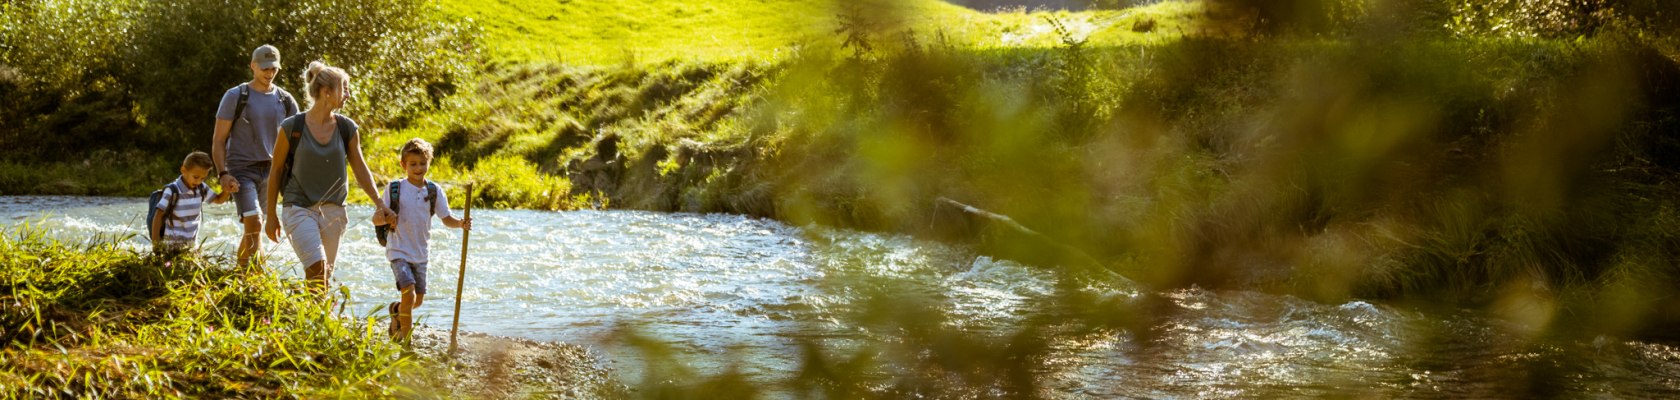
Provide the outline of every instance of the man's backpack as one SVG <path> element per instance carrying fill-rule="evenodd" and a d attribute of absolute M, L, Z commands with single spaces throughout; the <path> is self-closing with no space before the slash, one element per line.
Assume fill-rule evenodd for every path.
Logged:
<path fill-rule="evenodd" d="M 390 199 L 389 207 L 394 213 L 400 211 L 400 189 L 402 180 L 398 179 L 391 182 L 388 189 L 387 195 Z M 426 183 L 427 195 L 425 199 L 428 203 L 429 207 L 428 209 L 429 215 L 435 215 L 437 200 L 438 186 L 433 182 L 427 179 Z M 381 246 L 387 246 L 387 240 L 391 225 L 389 220 L 386 224 L 374 226 L 377 240 Z"/>
<path fill-rule="evenodd" d="M 306 117 L 289 118 L 290 126 L 283 126 L 283 130 L 286 131 L 289 146 L 287 155 L 282 166 L 282 174 L 278 177 L 270 177 L 270 179 L 278 179 L 281 190 L 285 188 L 292 176 L 292 168 L 298 146 L 302 138 L 302 126 L 306 124 Z M 346 117 L 335 114 L 337 133 L 341 140 L 341 145 L 345 151 L 348 158 L 350 149 L 351 130 L 346 128 L 352 122 Z"/>
<path fill-rule="evenodd" d="M 235 124 L 239 121 L 244 120 L 243 113 L 247 105 L 251 90 L 248 82 L 238 85 L 239 95 L 233 115 Z M 274 88 L 279 91 L 279 96 L 286 113 L 281 119 L 297 114 L 299 110 L 292 95 L 275 84 Z"/>
<path fill-rule="evenodd" d="M 165 227 L 173 223 L 175 219 L 174 211 L 184 187 L 176 184 L 178 182 L 172 182 L 164 187 L 153 191 L 148 198 L 146 218 L 147 236 L 148 240 L 155 235 L 162 239 L 161 227 L 155 226 L 154 221 L 158 212 L 157 203 L 161 200 L 166 188 L 170 186 L 176 187 L 164 211 Z M 198 192 L 201 204 L 207 199 L 209 192 L 207 183 L 200 183 Z"/>

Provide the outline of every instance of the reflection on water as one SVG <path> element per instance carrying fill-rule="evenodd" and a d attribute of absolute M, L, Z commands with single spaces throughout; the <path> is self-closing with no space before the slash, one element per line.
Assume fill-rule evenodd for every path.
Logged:
<path fill-rule="evenodd" d="M 978 257 L 961 248 L 894 236 L 813 227 L 803 228 L 739 216 L 610 211 L 556 212 L 477 210 L 460 324 L 466 330 L 592 345 L 621 322 L 640 322 L 645 330 L 685 350 L 745 360 L 748 373 L 769 379 L 784 379 L 800 360 L 796 340 L 816 338 L 831 345 L 897 339 L 850 325 L 846 320 L 871 293 L 905 293 L 938 300 L 948 326 L 983 336 L 1005 336 L 1036 313 L 1056 289 L 1055 276 L 1030 267 Z M 1467 313 L 1425 314 L 1357 301 L 1333 306 L 1255 292 L 1217 292 L 1189 289 L 1159 294 L 1167 307 L 1148 336 L 1117 330 L 1072 330 L 1054 335 L 1040 374 L 1052 397 L 1202 398 L 1207 397 L 1521 397 L 1528 394 L 1625 397 L 1669 397 L 1680 395 L 1680 347 L 1603 338 L 1589 343 L 1535 343 L 1516 340 L 1498 323 Z M 0 197 L 0 219 L 11 225 L 36 222 L 67 240 L 138 234 L 145 208 L 141 199 L 61 197 Z M 367 207 L 350 207 L 352 221 L 339 254 L 338 283 L 351 289 L 358 316 L 371 313 L 396 295 L 382 249 L 372 240 Z M 434 224 L 429 295 L 418 313 L 423 323 L 448 325 L 460 263 L 461 232 Z M 230 206 L 210 206 L 200 235 L 208 252 L 231 254 L 239 231 Z M 273 273 L 302 277 L 288 246 L 267 243 Z M 1140 296 L 1135 287 L 1112 283 L 1082 288 L 1091 295 L 1125 300 Z M 625 361 L 634 357 L 597 346 L 610 359 Z"/>

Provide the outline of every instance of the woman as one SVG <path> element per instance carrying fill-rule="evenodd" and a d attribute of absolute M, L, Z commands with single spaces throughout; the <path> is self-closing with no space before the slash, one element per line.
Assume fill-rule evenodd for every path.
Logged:
<path fill-rule="evenodd" d="M 305 270 L 306 277 L 317 290 L 325 289 L 330 282 L 339 242 L 346 228 L 347 220 L 343 205 L 348 193 L 346 165 L 354 170 L 358 185 L 370 199 L 379 200 L 378 194 L 360 148 L 359 130 L 354 121 L 336 113 L 348 99 L 349 77 L 344 70 L 317 61 L 309 64 L 304 73 L 305 90 L 311 106 L 304 112 L 286 119 L 281 123 L 281 134 L 276 136 L 272 166 L 265 205 L 265 232 L 270 240 L 277 242 L 282 220 L 292 246 Z M 393 219 L 394 213 L 378 201 L 371 201 L 379 207 L 375 213 Z M 276 194 L 284 194 L 282 214 L 275 213 Z"/>

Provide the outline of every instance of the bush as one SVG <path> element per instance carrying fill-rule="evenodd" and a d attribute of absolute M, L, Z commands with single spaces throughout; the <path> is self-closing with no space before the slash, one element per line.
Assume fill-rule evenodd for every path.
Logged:
<path fill-rule="evenodd" d="M 0 157 L 23 160 L 54 160 L 84 156 L 95 150 L 158 150 L 169 155 L 184 149 L 208 147 L 216 104 L 224 90 L 249 79 L 248 53 L 259 44 L 273 44 L 281 49 L 284 64 L 277 82 L 298 96 L 307 108 L 299 73 L 309 60 L 324 60 L 351 73 L 354 99 L 347 110 L 366 126 L 380 127 L 406 120 L 405 114 L 433 107 L 472 71 L 477 39 L 476 29 L 466 22 L 443 20 L 437 7 L 418 0 L 291 2 L 272 1 L 230 2 L 211 0 L 153 1 L 24 0 L 0 4 L 0 94 L 9 99 L 0 109 L 0 116 L 17 124 L 0 131 L 0 144 L 10 149 L 45 149 L 10 153 Z"/>
<path fill-rule="evenodd" d="M 438 20 L 436 8 L 418 0 L 391 0 L 296 2 L 267 0 L 250 3 L 232 3 L 213 0 L 190 0 L 150 3 L 136 15 L 134 34 L 136 41 L 130 79 L 138 86 L 152 119 L 199 132 L 209 132 L 214 100 L 227 88 L 251 78 L 246 64 L 250 50 L 261 44 L 272 44 L 281 50 L 283 65 L 278 82 L 299 98 L 301 107 L 308 107 L 301 72 L 310 60 L 321 60 L 347 70 L 351 74 L 354 99 L 347 110 L 366 125 L 379 126 L 405 113 L 433 104 L 468 73 L 476 39 L 475 31 L 468 24 Z"/>

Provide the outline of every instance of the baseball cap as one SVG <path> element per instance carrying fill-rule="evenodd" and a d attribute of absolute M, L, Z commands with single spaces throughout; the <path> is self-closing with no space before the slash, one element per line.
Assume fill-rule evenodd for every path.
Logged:
<path fill-rule="evenodd" d="M 278 49 L 271 45 L 265 44 L 255 49 L 252 53 L 251 58 L 252 62 L 257 63 L 258 67 L 262 69 L 275 68 L 279 68 L 280 58 Z"/>

